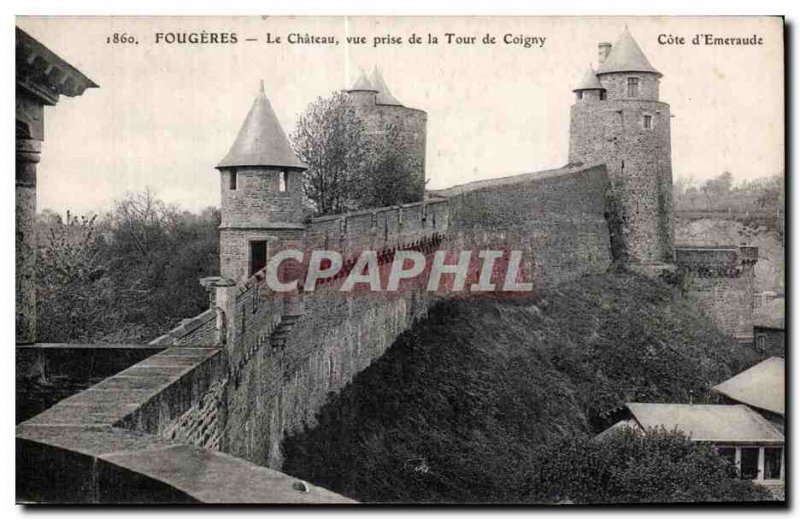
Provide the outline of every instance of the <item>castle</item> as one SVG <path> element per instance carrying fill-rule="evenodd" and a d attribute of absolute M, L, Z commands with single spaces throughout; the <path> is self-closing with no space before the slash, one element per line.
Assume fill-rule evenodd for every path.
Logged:
<path fill-rule="evenodd" d="M 598 69 L 589 69 L 574 90 L 568 164 L 558 169 L 472 183 L 429 193 L 414 203 L 311 218 L 303 216 L 301 176 L 306 166 L 296 157 L 262 87 L 228 153 L 217 166 L 221 185 L 220 276 L 200 280 L 209 292 L 210 307 L 147 345 L 161 350 L 17 426 L 18 495 L 28 499 L 94 502 L 127 500 L 296 502 L 346 499 L 268 469 L 282 467 L 281 440 L 289 433 L 315 423 L 315 414 L 326 400 L 387 350 L 441 295 L 429 294 L 422 285 L 376 299 L 338 293 L 344 276 L 329 278 L 313 292 L 278 297 L 263 284 L 263 267 L 272 254 L 289 244 L 302 249 L 335 249 L 343 254 L 345 275 L 358 251 L 375 250 L 383 268 L 401 251 L 415 250 L 429 257 L 438 249 L 484 249 L 510 247 L 521 250 L 536 293 L 584 275 L 604 273 L 615 263 L 675 281 L 730 335 L 744 339 L 751 335 L 753 267 L 758 258 L 757 249 L 745 246 L 683 247 L 674 245 L 671 183 L 669 106 L 657 98 L 661 74 L 652 66 L 626 28 L 616 44 L 600 43 Z M 377 70 L 369 80 L 363 74 L 347 93 L 376 139 L 385 121 L 395 124 L 418 164 L 411 175 L 424 175 L 427 114 L 398 103 Z M 18 344 L 35 342 L 31 305 L 18 305 Z M 29 192 L 27 152 L 30 146 L 18 133 L 18 197 Z M 55 353 L 31 347 L 38 361 L 21 362 L 27 374 L 59 367 L 42 359 Z M 18 300 L 29 302 L 32 285 L 18 279 Z M 33 218 L 30 207 L 17 203 L 18 221 Z M 44 469 L 53 466 L 69 468 L 70 478 Z M 17 233 L 24 246 L 32 238 Z"/>

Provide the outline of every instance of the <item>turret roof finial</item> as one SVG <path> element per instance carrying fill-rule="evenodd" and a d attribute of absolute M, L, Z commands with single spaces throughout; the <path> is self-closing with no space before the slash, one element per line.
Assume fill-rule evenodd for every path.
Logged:
<path fill-rule="evenodd" d="M 265 88 L 264 81 L 262 78 L 260 81 L 260 90 L 259 88 L 260 93 L 265 93 Z"/>

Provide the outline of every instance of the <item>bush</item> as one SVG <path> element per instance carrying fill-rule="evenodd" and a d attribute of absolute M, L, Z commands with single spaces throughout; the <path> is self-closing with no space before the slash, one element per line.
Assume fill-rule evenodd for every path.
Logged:
<path fill-rule="evenodd" d="M 535 456 L 526 483 L 529 489 L 528 500 L 540 502 L 568 502 L 597 504 L 620 503 L 727 501 L 767 500 L 771 498 L 768 491 L 747 481 L 737 480 L 735 467 L 728 461 L 718 456 L 709 445 L 693 443 L 683 433 L 661 429 L 645 432 L 623 427 L 601 440 L 564 439 L 542 447 Z"/>

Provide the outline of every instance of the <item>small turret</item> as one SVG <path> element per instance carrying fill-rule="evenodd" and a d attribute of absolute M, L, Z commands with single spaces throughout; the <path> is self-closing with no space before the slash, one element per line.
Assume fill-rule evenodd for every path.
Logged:
<path fill-rule="evenodd" d="M 590 64 L 583 77 L 577 86 L 573 90 L 576 94 L 576 99 L 579 101 L 586 101 L 601 100 L 605 99 L 605 88 L 600 82 L 594 70 Z"/>
<path fill-rule="evenodd" d="M 221 175 L 221 218 L 220 251 L 221 275 L 235 279 L 254 274 L 266 265 L 268 242 L 278 235 L 285 237 L 302 232 L 304 227 L 302 173 L 307 168 L 296 155 L 266 96 L 263 83 L 230 150 L 217 167 Z"/>

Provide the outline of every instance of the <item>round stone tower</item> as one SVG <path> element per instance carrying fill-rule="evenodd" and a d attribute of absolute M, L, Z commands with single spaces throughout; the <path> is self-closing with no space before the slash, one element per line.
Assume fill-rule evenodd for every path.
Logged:
<path fill-rule="evenodd" d="M 612 188 L 609 199 L 609 208 L 612 215 L 612 247 L 615 259 L 644 266 L 673 263 L 673 225 L 671 194 L 672 184 L 669 104 L 659 101 L 659 82 L 662 75 L 651 64 L 626 28 L 613 46 L 605 41 L 599 44 L 599 64 L 596 72 L 590 67 L 574 91 L 577 99 L 571 109 L 569 163 L 601 162 L 606 164 Z"/>
<path fill-rule="evenodd" d="M 424 111 L 404 106 L 392 95 L 381 74 L 376 66 L 369 79 L 363 71 L 350 90 L 345 91 L 353 101 L 358 115 L 365 121 L 368 135 L 374 139 L 380 139 L 384 137 L 388 125 L 393 125 L 397 128 L 401 145 L 407 152 L 411 158 L 413 169 L 412 175 L 417 176 L 421 180 L 420 187 L 424 186 L 425 174 L 426 140 L 427 115 Z M 422 200 L 424 195 L 424 189 L 421 189 L 417 200 Z"/>
<path fill-rule="evenodd" d="M 220 269 L 222 276 L 236 280 L 251 276 L 265 266 L 271 249 L 277 246 L 277 241 L 299 239 L 304 229 L 302 174 L 306 167 L 295 154 L 265 94 L 262 81 L 260 90 L 229 152 L 217 167 L 221 176 Z"/>

